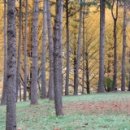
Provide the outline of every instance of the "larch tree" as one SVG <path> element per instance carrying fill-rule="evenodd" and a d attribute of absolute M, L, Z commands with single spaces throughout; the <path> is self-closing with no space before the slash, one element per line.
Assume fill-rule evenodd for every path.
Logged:
<path fill-rule="evenodd" d="M 99 57 L 99 81 L 98 88 L 98 92 L 105 92 L 104 81 L 104 53 L 105 39 L 105 4 L 106 0 L 100 0 L 100 42 Z"/>
<path fill-rule="evenodd" d="M 114 70 L 113 77 L 113 84 L 112 89 L 113 91 L 117 90 L 117 24 L 118 16 L 119 0 L 113 0 L 112 3 L 111 11 L 114 24 L 113 28 L 113 32 L 114 46 L 114 57 L 113 70 Z M 116 9 L 114 9 L 114 5 L 116 4 Z"/>
<path fill-rule="evenodd" d="M 62 88 L 61 83 L 62 85 L 62 80 L 61 75 L 62 77 L 61 68 L 61 49 L 62 45 L 61 40 L 62 35 L 61 31 L 62 21 L 61 22 L 62 12 L 63 0 L 56 0 L 56 15 L 55 19 L 54 32 L 54 93 L 55 105 L 56 115 L 58 116 L 63 115 L 62 104 Z"/>
<path fill-rule="evenodd" d="M 123 20 L 123 40 L 122 45 L 123 43 L 122 56 L 122 64 L 121 79 L 121 90 L 124 91 L 125 91 L 126 84 L 126 80 L 125 82 L 126 78 L 126 69 L 125 71 L 126 65 L 126 45 L 127 47 L 126 40 L 126 34 L 127 20 L 127 6 L 126 1 L 124 1 L 124 5 Z"/>
<path fill-rule="evenodd" d="M 28 76 L 26 75 L 28 75 L 28 71 L 27 58 L 27 52 L 28 38 L 28 28 L 27 30 L 28 26 L 28 0 L 26 0 L 26 7 L 25 11 L 26 9 L 25 14 L 26 12 L 25 17 L 25 35 L 24 48 L 24 98 L 23 96 L 24 100 L 25 101 L 26 101 L 27 95 L 27 80 Z"/>
<path fill-rule="evenodd" d="M 47 0 L 44 0 L 44 3 L 43 8 L 44 6 L 43 13 L 43 21 L 44 19 L 43 24 L 43 33 L 42 36 L 43 34 L 42 45 L 42 66 L 41 81 L 41 98 L 46 98 L 46 49 L 47 35 Z"/>
<path fill-rule="evenodd" d="M 7 57 L 7 69 L 8 67 L 7 76 L 7 100 L 6 117 L 6 130 L 16 130 L 16 31 L 15 24 L 16 26 L 15 21 L 15 0 L 8 0 L 7 5 L 7 10 L 8 8 L 7 13 L 7 48 L 8 46 L 7 52 L 8 50 Z"/>
<path fill-rule="evenodd" d="M 53 60 L 54 62 L 53 53 L 53 46 L 54 48 L 53 41 L 53 37 L 51 24 L 51 20 L 50 7 L 50 0 L 47 0 L 47 22 L 48 36 L 49 50 L 49 85 L 48 96 L 50 100 L 53 100 L 54 98 L 54 74 L 53 70 L 54 72 L 53 65 Z"/>
<path fill-rule="evenodd" d="M 38 83 L 38 22 L 39 6 L 39 0 L 35 0 L 34 2 L 34 6 L 33 19 L 32 34 L 32 71 L 31 69 L 32 73 L 31 86 L 31 104 L 35 105 L 36 104 L 38 103 L 38 85 L 37 87 Z"/>
<path fill-rule="evenodd" d="M 6 105 L 6 100 L 7 100 L 6 96 L 7 84 L 6 86 L 7 74 L 7 4 L 6 0 L 2 1 L 4 2 L 4 73 L 3 86 L 3 90 L 2 94 L 1 103 L 2 105 Z"/>
<path fill-rule="evenodd" d="M 79 18 L 79 21 L 78 34 L 77 49 L 76 56 L 76 60 L 77 58 L 75 65 L 75 71 L 74 76 L 75 74 L 74 79 L 74 95 L 78 95 L 78 91 L 79 81 L 79 64 L 80 60 L 81 46 L 81 41 L 82 27 L 82 22 L 83 16 L 82 9 L 82 5 L 80 5 Z M 82 0 L 81 0 L 80 4 L 81 4 Z"/>
<path fill-rule="evenodd" d="M 66 62 L 66 75 L 65 90 L 65 95 L 69 95 L 69 77 L 70 63 L 70 44 L 69 46 L 70 38 L 69 34 L 70 36 L 69 32 L 70 34 L 69 27 L 69 0 L 66 0 L 66 50 L 67 48 L 66 55 L 67 56 L 66 59 L 67 57 Z"/>
<path fill-rule="evenodd" d="M 18 48 L 17 61 L 17 65 L 16 80 L 16 98 L 18 101 L 18 93 L 19 91 L 20 99 L 21 101 L 21 91 L 20 78 L 20 74 L 21 60 L 21 51 L 22 37 L 22 0 L 19 0 L 19 33 L 18 44 Z"/>

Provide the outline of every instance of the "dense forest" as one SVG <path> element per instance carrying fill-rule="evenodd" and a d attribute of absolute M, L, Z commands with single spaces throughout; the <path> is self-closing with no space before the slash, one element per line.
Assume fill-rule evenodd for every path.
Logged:
<path fill-rule="evenodd" d="M 1 105 L 6 105 L 6 130 L 17 130 L 16 109 L 16 103 L 29 102 L 33 106 L 38 105 L 40 101 L 48 99 L 54 101 L 56 116 L 64 116 L 64 105 L 62 97 L 75 95 L 73 96 L 86 95 L 86 99 L 89 94 L 100 93 L 128 93 L 125 91 L 130 91 L 130 16 L 130 0 L 2 0 L 0 4 L 1 9 L 0 14 L 1 21 L 0 22 L 0 46 L 1 54 L 0 58 L 1 62 L 0 72 L 1 86 Z M 61 129 L 53 129 L 57 130 Z"/>

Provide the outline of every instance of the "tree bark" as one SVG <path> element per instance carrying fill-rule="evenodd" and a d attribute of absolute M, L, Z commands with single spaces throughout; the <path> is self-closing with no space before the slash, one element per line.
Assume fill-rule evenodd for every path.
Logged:
<path fill-rule="evenodd" d="M 46 40 L 47 34 L 47 0 L 44 0 L 44 6 L 43 4 L 44 8 L 43 15 L 44 20 L 43 25 L 43 33 L 42 48 L 42 69 L 41 82 L 41 86 L 42 84 L 41 89 L 41 98 L 46 98 L 46 46 L 47 38 Z"/>
<path fill-rule="evenodd" d="M 21 98 L 21 93 L 20 78 L 20 70 L 21 62 L 20 64 L 21 60 L 21 49 L 22 35 L 22 0 L 19 0 L 19 37 L 18 41 L 19 39 L 18 44 L 18 52 L 17 61 L 17 65 L 16 80 L 16 98 L 18 101 L 18 93 L 19 91 L 20 100 Z"/>
<path fill-rule="evenodd" d="M 127 14 L 127 9 L 126 2 L 124 2 L 124 8 L 123 21 L 123 44 L 122 57 L 122 66 L 121 77 L 122 75 L 121 79 L 122 77 L 121 82 L 121 90 L 124 91 L 125 91 L 126 84 L 125 79 L 126 81 L 126 68 L 125 70 L 126 64 L 125 65 L 126 60 L 126 34 L 127 20 L 126 22 Z"/>
<path fill-rule="evenodd" d="M 99 81 L 98 88 L 98 92 L 105 92 L 104 81 L 104 52 L 105 38 L 105 0 L 100 0 L 100 42 L 99 57 Z"/>
<path fill-rule="evenodd" d="M 67 53 L 66 52 L 67 56 L 66 70 L 66 78 L 65 91 L 65 95 L 69 95 L 69 76 L 70 62 L 70 50 L 69 39 L 70 41 L 69 32 L 70 32 L 69 29 L 69 9 L 68 8 L 69 2 L 70 1 L 66 0 L 66 43 Z"/>
<path fill-rule="evenodd" d="M 7 69 L 8 67 L 7 76 L 7 99 L 6 116 L 6 130 L 16 130 L 16 37 L 15 20 L 15 0 L 8 0 L 8 6 L 7 6 L 8 8 L 7 15 L 8 13 L 7 18 L 7 47 L 8 45 L 7 53 L 8 51 L 7 56 Z"/>
<path fill-rule="evenodd" d="M 33 21 L 32 36 L 32 74 L 31 89 L 31 104 L 35 105 L 36 104 L 38 103 L 38 91 L 37 87 L 38 83 L 37 85 L 38 77 L 38 51 L 37 53 L 38 49 L 37 51 L 38 47 L 38 18 L 39 10 L 38 3 L 39 5 L 39 0 L 35 0 L 34 3 L 34 8 L 33 17 Z"/>
<path fill-rule="evenodd" d="M 26 101 L 27 95 L 27 79 L 28 75 L 27 77 L 28 71 L 27 58 L 27 51 L 28 37 L 28 28 L 27 30 L 28 26 L 28 0 L 26 0 L 26 9 L 25 22 L 25 36 L 24 49 L 24 71 L 25 69 L 24 74 L 24 101 Z"/>
<path fill-rule="evenodd" d="M 48 0 L 47 3 L 47 23 L 48 33 L 49 47 L 49 69 L 50 67 L 49 74 L 49 85 L 48 96 L 50 100 L 53 100 L 54 98 L 54 75 L 53 70 L 54 72 L 53 65 L 53 59 L 54 61 L 53 56 L 53 45 L 54 47 L 53 42 L 53 38 L 51 25 L 51 21 L 50 6 L 50 0 Z"/>
<path fill-rule="evenodd" d="M 62 9 L 63 4 L 61 3 L 64 1 L 60 0 L 56 0 L 56 15 L 54 29 L 54 89 L 55 95 L 54 93 L 55 97 L 54 95 L 55 99 L 55 105 L 56 115 L 58 116 L 63 115 L 62 104 L 62 90 L 61 81 L 62 83 L 61 76 L 62 76 L 61 69 L 61 49 L 62 45 L 61 40 L 62 35 L 61 30 L 62 23 L 61 19 L 62 15 L 62 11 L 63 7 Z"/>
<path fill-rule="evenodd" d="M 80 58 L 81 44 L 81 37 L 82 23 L 83 16 L 82 13 L 82 6 L 80 6 L 79 19 L 79 30 L 78 35 L 77 48 L 77 54 L 76 55 L 77 59 L 75 65 L 75 78 L 74 82 L 75 80 L 74 85 L 74 95 L 78 95 L 78 91 L 79 79 L 79 73 L 78 75 L 79 67 Z"/>
<path fill-rule="evenodd" d="M 6 0 L 4 0 L 4 73 L 3 86 L 3 90 L 2 94 L 1 105 L 6 105 L 7 98 L 6 94 L 7 88 L 7 83 L 6 85 L 7 79 L 7 8 L 6 4 L 7 4 Z"/>
<path fill-rule="evenodd" d="M 113 77 L 113 83 L 112 90 L 115 91 L 117 90 L 117 26 L 118 12 L 118 5 L 119 1 L 117 0 L 115 1 L 117 2 L 116 5 L 116 13 L 114 16 L 114 8 L 115 0 L 113 0 L 112 7 L 111 11 L 114 23 L 113 30 L 114 45 L 114 59 L 113 68 L 114 72 Z"/>

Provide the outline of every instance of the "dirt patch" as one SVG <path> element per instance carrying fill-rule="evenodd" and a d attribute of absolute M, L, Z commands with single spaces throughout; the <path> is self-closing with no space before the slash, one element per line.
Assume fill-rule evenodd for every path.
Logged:
<path fill-rule="evenodd" d="M 87 113 L 91 114 L 90 113 L 94 114 L 98 113 L 101 114 L 113 112 L 116 113 L 123 113 L 130 114 L 130 99 L 129 101 L 127 100 L 125 101 L 108 101 L 94 102 L 90 102 L 86 103 L 86 102 L 77 103 L 73 103 L 65 104 L 64 107 L 64 112 L 67 113 L 75 113 L 77 111 L 83 113 L 81 112 L 86 113 Z"/>

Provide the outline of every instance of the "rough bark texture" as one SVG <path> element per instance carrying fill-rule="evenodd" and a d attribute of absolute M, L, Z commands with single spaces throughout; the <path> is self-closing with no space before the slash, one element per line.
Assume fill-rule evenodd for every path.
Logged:
<path fill-rule="evenodd" d="M 25 36 L 24 49 L 24 71 L 25 69 L 24 74 L 24 101 L 26 101 L 27 95 L 27 73 L 28 75 L 27 71 L 28 73 L 27 59 L 27 51 L 28 37 L 28 33 L 27 29 L 28 25 L 28 0 L 26 0 L 26 9 L 25 22 Z"/>
<path fill-rule="evenodd" d="M 62 10 L 63 9 L 62 6 L 63 6 L 62 3 L 64 1 L 60 0 L 56 0 L 56 15 L 54 29 L 54 87 L 55 97 L 54 95 L 55 99 L 55 106 L 56 114 L 57 116 L 62 115 L 63 115 L 62 104 L 62 90 L 61 81 L 62 83 L 61 76 L 62 76 L 61 69 L 61 45 L 62 47 L 61 39 L 62 36 L 61 33 L 62 20 L 61 22 Z"/>
<path fill-rule="evenodd" d="M 1 101 L 1 105 L 6 105 L 6 100 L 7 100 L 6 96 L 7 86 L 6 81 L 7 83 L 7 11 L 6 0 L 4 0 L 4 73 L 3 88 L 2 97 Z"/>
<path fill-rule="evenodd" d="M 8 56 L 7 61 L 7 69 L 8 67 L 7 76 L 7 100 L 6 117 L 6 130 L 16 130 L 16 103 L 15 105 L 16 101 L 16 40 L 15 23 L 15 0 L 8 0 L 8 4 L 7 27 L 7 41 L 8 51 L 7 58 Z"/>
<path fill-rule="evenodd" d="M 98 88 L 98 92 L 105 92 L 104 81 L 104 52 L 105 38 L 105 0 L 100 0 L 100 42 L 99 57 L 99 81 Z"/>
<path fill-rule="evenodd" d="M 82 15 L 83 17 L 82 12 L 82 5 L 80 8 L 79 21 L 79 30 L 78 35 L 77 48 L 77 54 L 76 55 L 77 59 L 75 65 L 75 78 L 74 82 L 75 80 L 74 85 L 74 95 L 78 95 L 78 91 L 79 79 L 79 73 L 78 75 L 79 67 L 80 58 L 81 44 L 81 38 L 82 24 L 82 17 L 83 19 Z"/>
<path fill-rule="evenodd" d="M 20 0 L 19 3 L 19 34 L 18 49 L 17 64 L 16 80 L 16 98 L 18 101 L 18 91 L 20 95 L 19 94 L 21 100 L 21 93 L 20 78 L 20 70 L 21 62 L 20 64 L 21 60 L 21 49 L 22 35 L 22 0 Z"/>
<path fill-rule="evenodd" d="M 47 38 L 46 40 L 47 34 L 47 7 L 46 9 L 47 5 L 46 7 L 47 3 L 47 0 L 44 0 L 44 6 L 43 4 L 44 8 L 43 15 L 44 19 L 43 26 L 43 33 L 42 48 L 42 67 L 41 82 L 41 86 L 42 84 L 41 89 L 41 98 L 46 98 L 46 65 L 45 67 L 46 59 L 46 46 Z"/>
<path fill-rule="evenodd" d="M 53 74 L 54 76 L 53 71 L 54 71 L 53 68 L 53 38 L 51 25 L 51 21 L 50 6 L 50 0 L 48 0 L 47 3 L 47 23 L 48 33 L 49 47 L 49 69 L 50 67 L 49 74 L 49 85 L 48 96 L 50 100 L 53 100 L 54 98 L 54 78 Z"/>
<path fill-rule="evenodd" d="M 66 55 L 67 53 L 66 57 L 67 55 L 66 69 L 66 76 L 65 89 L 65 95 L 69 95 L 69 76 L 70 62 L 69 64 L 70 60 L 70 53 L 69 50 L 70 52 L 69 38 L 70 40 L 69 35 L 69 31 L 70 33 L 69 28 L 69 12 L 68 8 L 69 2 L 70 1 L 66 0 L 66 46 L 67 50 Z"/>
<path fill-rule="evenodd" d="M 126 2 L 124 2 L 124 12 L 123 16 L 124 14 L 123 19 L 123 44 L 122 57 L 122 68 L 121 77 L 122 75 L 121 79 L 122 77 L 121 84 L 121 90 L 124 91 L 125 91 L 126 84 L 125 79 L 126 81 L 126 69 L 125 71 L 126 63 L 125 65 L 126 59 L 126 30 L 127 22 L 126 24 L 127 20 L 126 22 L 127 14 L 127 9 Z"/>
<path fill-rule="evenodd" d="M 38 83 L 37 85 L 38 75 L 38 51 L 37 53 L 38 49 L 37 51 L 38 47 L 38 18 L 39 10 L 38 3 L 39 5 L 39 0 L 35 0 L 34 3 L 34 8 L 33 17 L 33 21 L 32 36 L 32 77 L 31 81 L 32 79 L 31 84 L 31 104 L 37 104 L 38 102 L 38 91 L 37 87 Z"/>

